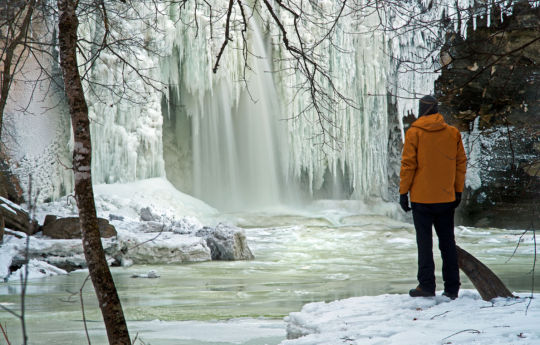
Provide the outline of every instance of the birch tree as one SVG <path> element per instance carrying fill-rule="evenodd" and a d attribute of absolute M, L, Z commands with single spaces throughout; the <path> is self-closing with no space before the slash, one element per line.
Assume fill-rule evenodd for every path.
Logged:
<path fill-rule="evenodd" d="M 92 149 L 90 133 L 90 122 L 88 116 L 88 110 L 78 68 L 77 55 L 77 30 L 79 21 L 76 13 L 78 1 L 68 0 L 58 0 L 60 63 L 62 68 L 65 91 L 71 116 L 74 139 L 73 168 L 75 179 L 75 193 L 79 214 L 82 233 L 83 248 L 90 275 L 104 320 L 108 338 L 110 345 L 125 345 L 131 343 L 127 326 L 118 294 L 104 254 L 99 230 L 95 205 L 91 174 L 91 161 Z"/>

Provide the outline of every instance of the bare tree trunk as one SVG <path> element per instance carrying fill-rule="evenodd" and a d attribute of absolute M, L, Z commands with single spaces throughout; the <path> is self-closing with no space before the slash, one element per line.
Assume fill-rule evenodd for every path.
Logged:
<path fill-rule="evenodd" d="M 63 73 L 65 90 L 69 105 L 74 135 L 73 167 L 75 178 L 75 192 L 80 218 L 84 252 L 92 282 L 99 302 L 108 336 L 109 344 L 113 345 L 130 345 L 130 339 L 122 308 L 111 273 L 107 264 L 101 241 L 95 207 L 91 175 L 91 142 L 88 110 L 79 73 L 76 52 L 78 19 L 76 13 L 76 0 L 57 0 L 59 13 L 59 38 L 61 66 Z"/>
<path fill-rule="evenodd" d="M 456 246 L 458 257 L 458 264 L 460 268 L 467 276 L 480 294 L 483 300 L 489 301 L 497 297 L 514 297 L 513 295 L 495 273 L 493 273 L 490 269 L 469 253 L 458 246 Z"/>

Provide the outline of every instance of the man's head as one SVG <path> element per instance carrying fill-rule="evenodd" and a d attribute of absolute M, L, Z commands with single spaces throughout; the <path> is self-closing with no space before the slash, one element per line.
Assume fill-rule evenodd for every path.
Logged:
<path fill-rule="evenodd" d="M 419 108 L 418 117 L 434 114 L 438 113 L 438 102 L 436 98 L 430 95 L 429 95 L 422 97 L 419 102 Z"/>

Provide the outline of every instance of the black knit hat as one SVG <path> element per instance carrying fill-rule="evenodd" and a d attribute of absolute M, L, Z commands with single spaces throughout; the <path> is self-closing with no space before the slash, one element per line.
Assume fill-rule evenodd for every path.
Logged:
<path fill-rule="evenodd" d="M 418 117 L 424 116 L 425 115 L 429 115 L 433 114 L 438 113 L 438 102 L 436 98 L 430 95 L 429 95 L 422 97 L 419 102 L 419 108 Z"/>

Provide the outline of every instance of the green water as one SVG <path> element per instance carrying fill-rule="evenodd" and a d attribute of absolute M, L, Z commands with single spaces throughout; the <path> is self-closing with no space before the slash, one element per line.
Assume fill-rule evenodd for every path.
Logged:
<path fill-rule="evenodd" d="M 209 262 L 179 265 L 136 266 L 112 270 L 132 336 L 136 334 L 148 344 L 278 344 L 285 336 L 284 323 L 280 320 L 290 312 L 300 310 L 304 304 L 315 301 L 327 301 L 355 296 L 376 295 L 387 293 L 405 293 L 416 284 L 416 247 L 413 226 L 380 216 L 351 216 L 338 218 L 298 216 L 255 215 L 237 215 L 237 223 L 246 228 L 248 242 L 255 256 L 255 261 Z M 86 272 L 75 272 L 65 276 L 59 276 L 29 281 L 25 308 L 31 344 L 85 344 L 79 296 L 69 292 L 78 292 L 86 276 Z M 534 246 L 529 235 L 512 256 L 521 233 L 495 229 L 458 229 L 456 234 L 458 243 L 494 270 L 512 291 L 529 291 L 531 286 L 531 274 Z M 93 344 L 107 343 L 90 281 L 84 288 L 84 304 Z M 9 282 L 0 284 L 0 302 L 15 309 L 19 304 L 20 282 Z M 8 332 L 15 345 L 20 338 L 20 325 L 14 318 L 5 312 L 0 312 L 0 322 L 8 327 Z M 147 273 L 152 268 L 161 276 L 157 279 L 130 278 L 133 274 Z M 463 288 L 473 288 L 469 281 L 462 276 Z M 437 270 L 440 271 L 440 260 L 434 242 Z M 439 271 L 438 284 L 442 286 Z"/>

